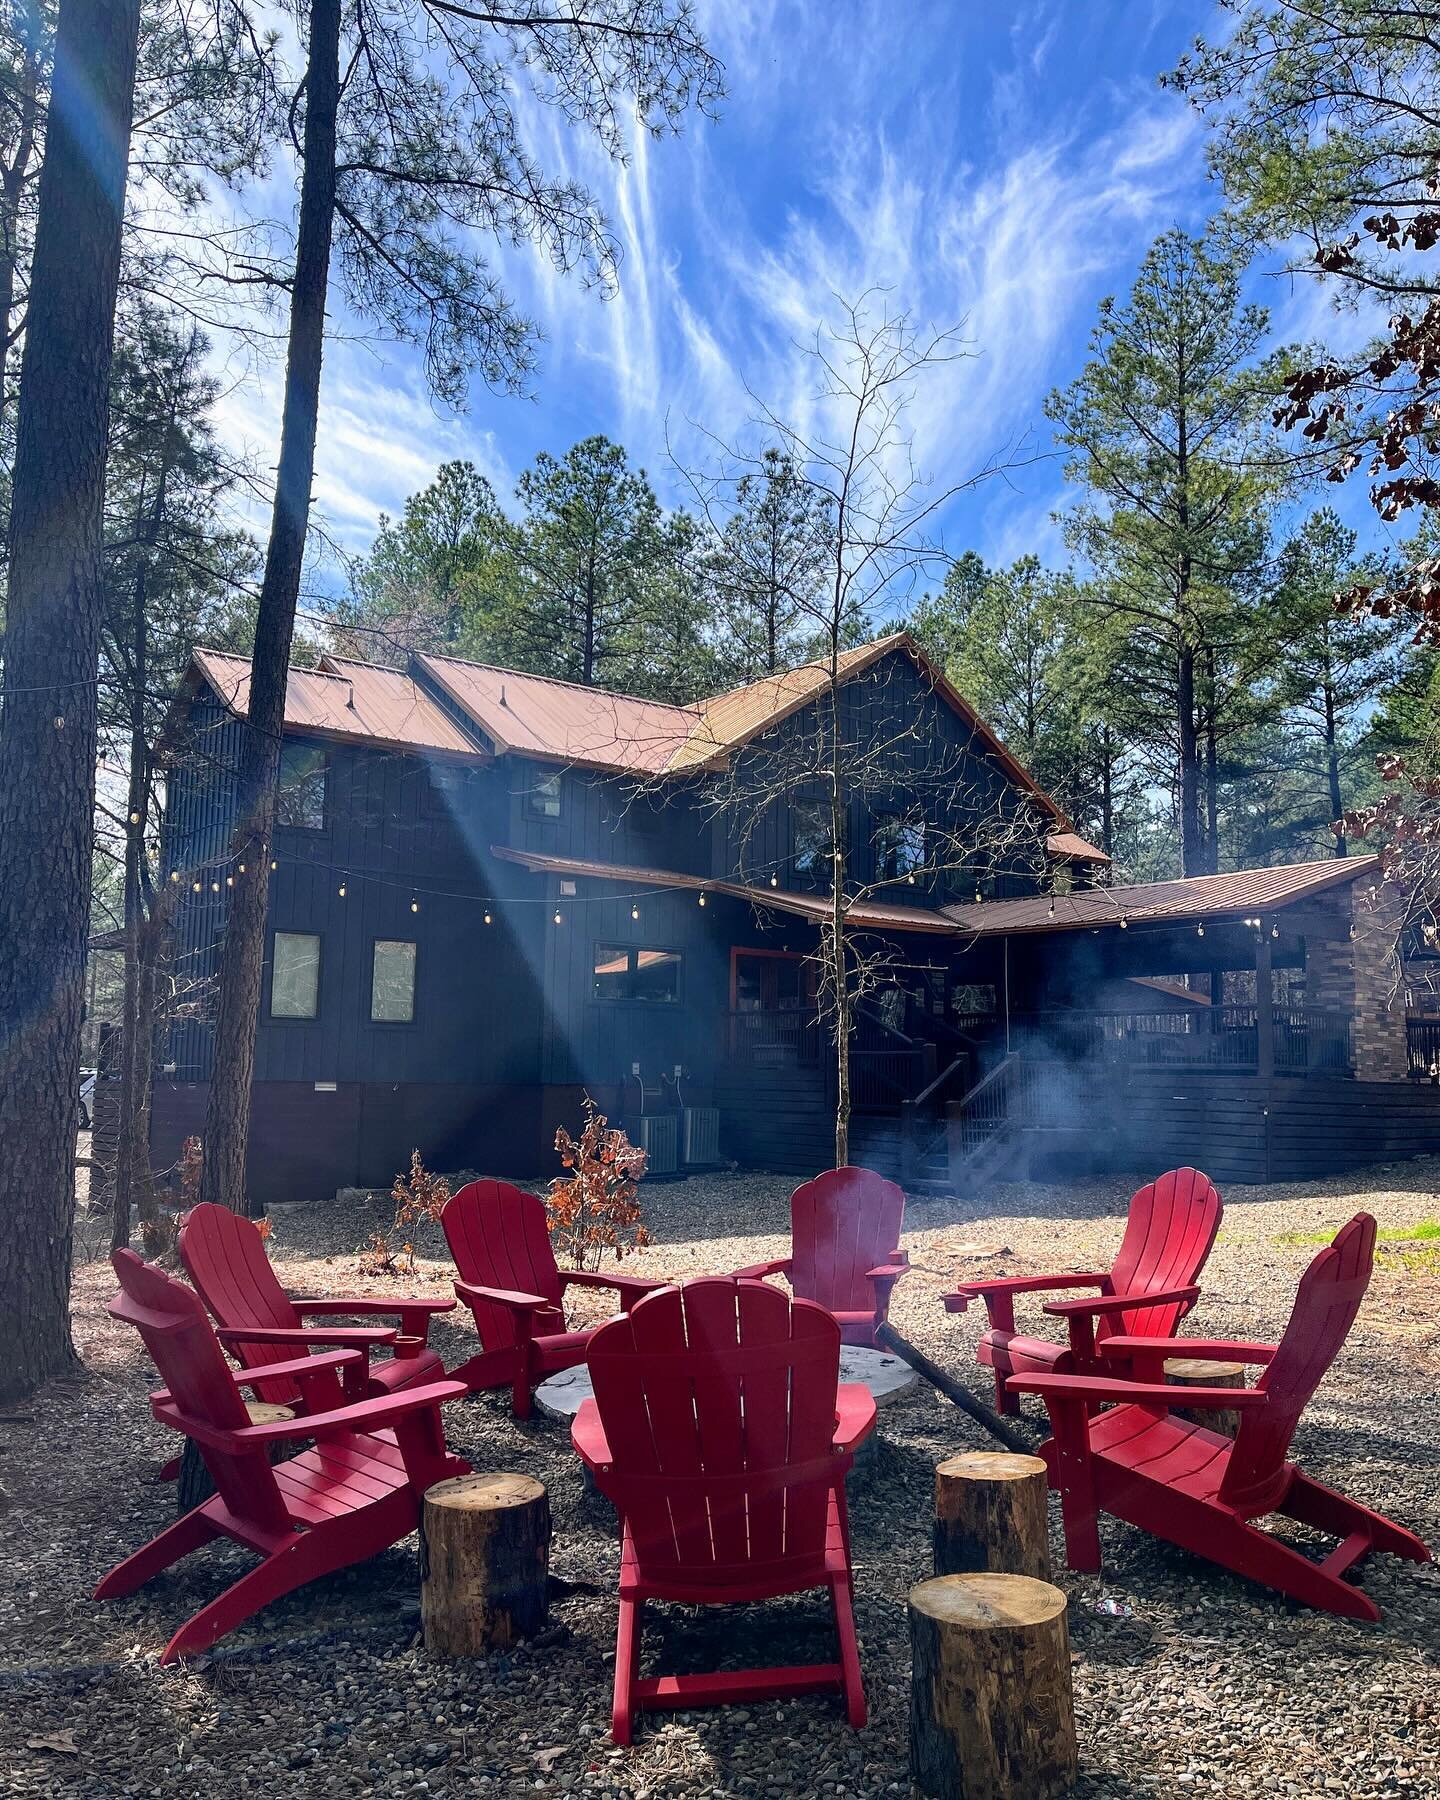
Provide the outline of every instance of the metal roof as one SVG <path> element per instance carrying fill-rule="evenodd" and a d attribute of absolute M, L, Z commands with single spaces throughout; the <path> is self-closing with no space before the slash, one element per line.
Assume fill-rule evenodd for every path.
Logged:
<path fill-rule="evenodd" d="M 1053 833 L 1046 839 L 1046 848 L 1051 854 L 1064 859 L 1110 865 L 1111 859 L 1109 855 L 1073 831 Z"/>
<path fill-rule="evenodd" d="M 851 907 L 847 916 L 852 927 L 926 932 L 940 936 L 995 937 L 1024 933 L 1046 933 L 1150 922 L 1177 924 L 1269 912 L 1379 870 L 1377 856 L 1284 866 L 1172 881 L 929 909 L 869 901 Z M 613 881 L 637 887 L 672 887 L 723 894 L 821 923 L 831 914 L 828 897 L 668 870 L 602 862 L 491 845 L 491 854 L 534 871 Z"/>
<path fill-rule="evenodd" d="M 1379 857 L 1369 856 L 1254 869 L 1153 883 L 1120 886 L 943 907 L 943 916 L 981 935 L 1053 932 L 1127 923 L 1203 920 L 1268 912 L 1379 871 Z"/>
<path fill-rule="evenodd" d="M 508 752 L 644 776 L 663 773 L 697 725 L 697 710 L 464 660 L 425 654 L 415 659 L 425 672 L 471 716 L 500 753 Z"/>
<path fill-rule="evenodd" d="M 409 675 L 393 669 L 326 656 L 318 668 L 289 668 L 285 704 L 285 726 L 299 731 L 475 758 L 484 752 Z M 193 663 L 230 713 L 243 718 L 248 708 L 251 668 L 250 659 L 199 647 L 193 651 Z"/>

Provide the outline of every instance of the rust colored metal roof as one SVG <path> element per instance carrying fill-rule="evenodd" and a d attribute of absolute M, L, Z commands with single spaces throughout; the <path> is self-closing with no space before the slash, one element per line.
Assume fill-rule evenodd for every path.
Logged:
<path fill-rule="evenodd" d="M 497 751 L 640 775 L 663 774 L 697 725 L 697 710 L 453 658 L 423 655 L 416 658 L 430 677 L 464 709 L 494 744 Z"/>
<path fill-rule="evenodd" d="M 287 680 L 285 726 L 322 735 L 475 758 L 484 753 L 424 690 L 402 671 L 325 656 L 317 669 L 290 667 Z M 193 664 L 230 712 L 243 718 L 248 708 L 251 665 L 249 659 L 199 647 L 193 653 Z"/>
<path fill-rule="evenodd" d="M 1379 870 L 1379 857 L 1369 856 L 1256 869 L 1153 883 L 1090 890 L 943 907 L 944 915 L 979 935 L 1054 932 L 1120 924 L 1217 919 L 1270 912 Z"/>
<path fill-rule="evenodd" d="M 829 915 L 830 907 L 827 898 L 733 881 L 708 879 L 694 874 L 630 865 L 613 864 L 491 845 L 491 855 L 536 872 L 612 881 L 636 888 L 677 888 L 740 899 L 761 907 L 793 914 L 820 924 Z M 851 927 L 914 931 L 950 936 L 962 934 L 964 929 L 934 910 L 867 903 L 849 910 Z"/>
<path fill-rule="evenodd" d="M 1109 865 L 1111 861 L 1109 855 L 1073 831 L 1054 833 L 1046 839 L 1046 846 L 1048 853 L 1063 859 Z"/>

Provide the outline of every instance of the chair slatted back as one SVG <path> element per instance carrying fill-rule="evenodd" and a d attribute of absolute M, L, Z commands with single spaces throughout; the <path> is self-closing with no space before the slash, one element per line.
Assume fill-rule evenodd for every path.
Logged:
<path fill-rule="evenodd" d="M 219 1430 L 245 1429 L 250 1417 L 198 1295 L 123 1247 L 114 1251 L 111 1259 L 122 1290 L 108 1307 L 112 1317 L 135 1326 L 176 1408 Z M 234 1456 L 200 1444 L 199 1451 L 217 1489 L 233 1515 L 270 1531 L 284 1531 L 289 1521 L 264 1446 Z"/>
<path fill-rule="evenodd" d="M 1255 1384 L 1268 1395 L 1265 1408 L 1244 1411 L 1219 1494 L 1220 1501 L 1257 1518 L 1283 1500 L 1291 1479 L 1285 1460 L 1300 1416 L 1342 1347 L 1366 1293 L 1372 1271 L 1377 1222 L 1369 1214 L 1357 1214 L 1313 1260 L 1299 1283 L 1290 1319 L 1273 1358 Z"/>
<path fill-rule="evenodd" d="M 795 1294 L 836 1312 L 866 1311 L 875 1305 L 873 1287 L 865 1278 L 867 1270 L 884 1264 L 899 1247 L 904 1215 L 904 1190 L 865 1168 L 847 1167 L 825 1172 L 797 1188 L 792 1195 L 792 1288 Z"/>
<path fill-rule="evenodd" d="M 624 1316 L 598 1329 L 587 1358 L 598 1408 L 612 1454 L 614 1472 L 601 1481 L 630 1526 L 640 1570 L 705 1585 L 755 1579 L 817 1559 L 824 1551 L 829 1490 L 834 1480 L 833 1438 L 840 1348 L 840 1327 L 825 1309 L 755 1281 L 705 1278 L 649 1295 Z"/>
<path fill-rule="evenodd" d="M 1194 1284 L 1213 1246 L 1223 1212 L 1222 1200 L 1207 1175 L 1185 1166 L 1165 1173 L 1136 1193 L 1131 1202 L 1126 1230 L 1112 1270 L 1108 1291 L 1114 1294 L 1161 1291 Z M 1096 1339 L 1113 1334 L 1172 1336 L 1185 1309 L 1178 1303 L 1133 1308 L 1111 1319 L 1097 1321 Z"/>
<path fill-rule="evenodd" d="M 200 1203 L 187 1214 L 178 1238 L 179 1259 L 214 1318 L 227 1330 L 247 1327 L 297 1329 L 304 1323 L 275 1274 L 257 1224 L 216 1203 Z M 237 1347 L 237 1356 L 245 1368 L 258 1369 L 268 1363 L 291 1360 L 299 1353 L 294 1346 L 248 1343 Z M 301 1391 L 294 1379 L 282 1377 L 258 1387 L 257 1397 L 269 1403 L 288 1404 L 300 1397 Z"/>
<path fill-rule="evenodd" d="M 550 1310 L 534 1315 L 535 1332 L 563 1330 L 562 1290 L 542 1199 L 502 1181 L 483 1179 L 464 1185 L 445 1205 L 440 1220 L 461 1280 L 477 1285 L 541 1295 L 550 1303 Z M 507 1307 L 482 1303 L 475 1311 L 476 1328 L 484 1351 L 509 1348 L 516 1341 L 514 1316 Z"/>

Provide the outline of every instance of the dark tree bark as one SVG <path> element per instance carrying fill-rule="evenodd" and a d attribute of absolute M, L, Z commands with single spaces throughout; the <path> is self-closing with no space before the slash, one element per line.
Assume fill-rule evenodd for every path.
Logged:
<path fill-rule="evenodd" d="M 17 278 L 22 254 L 21 235 L 22 205 L 26 187 L 33 178 L 40 107 L 39 95 L 44 27 L 37 1 L 32 0 L 16 13 L 24 41 L 20 88 L 16 101 L 17 121 L 15 145 L 11 158 L 0 173 L 0 418 L 12 398 L 7 378 L 9 354 L 20 329 L 15 319 Z"/>
<path fill-rule="evenodd" d="M 62 0 L 58 16 L 52 106 L 39 190 L 30 302 L 21 376 L 9 546 L 8 618 L 0 740 L 0 1094 L 0 1190 L 11 1215 L 0 1235 L 0 1396 L 26 1392 L 73 1363 L 68 1314 L 78 1071 L 89 903 L 97 725 L 96 679 L 102 606 L 100 558 L 111 358 L 140 0 Z"/>
<path fill-rule="evenodd" d="M 1334 856 L 1341 858 L 1348 857 L 1348 841 L 1343 825 L 1345 807 L 1342 793 L 1336 696 L 1334 685 L 1327 679 L 1324 689 L 1324 737 L 1328 793 L 1332 820 L 1340 827 L 1336 830 Z"/>
<path fill-rule="evenodd" d="M 1201 800 L 1199 737 L 1196 720 L 1195 655 L 1193 648 L 1186 644 L 1179 650 L 1177 670 L 1177 715 L 1179 762 L 1182 874 L 1188 876 L 1206 873 Z"/>
<path fill-rule="evenodd" d="M 269 868 L 288 669 L 313 481 L 328 280 L 336 194 L 336 127 L 339 96 L 340 0 L 311 0 L 300 201 L 277 483 L 258 612 L 238 787 L 238 821 L 233 847 L 236 866 L 221 961 L 212 1071 L 205 1122 L 203 1191 L 206 1199 L 246 1211 L 246 1152 L 268 902 Z"/>

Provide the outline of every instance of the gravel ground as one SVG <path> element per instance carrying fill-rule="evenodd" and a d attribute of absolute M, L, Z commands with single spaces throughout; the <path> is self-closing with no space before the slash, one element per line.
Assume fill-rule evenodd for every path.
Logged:
<path fill-rule="evenodd" d="M 649 1718 L 625 1752 L 608 1743 L 617 1549 L 604 1502 L 587 1499 L 563 1429 L 543 1422 L 516 1426 L 498 1394 L 449 1408 L 448 1434 L 477 1468 L 529 1470 L 547 1482 L 555 1513 L 552 1570 L 577 1585 L 556 1604 L 545 1641 L 507 1656 L 455 1665 L 430 1662 L 417 1644 L 418 1600 L 413 1541 L 276 1605 L 197 1664 L 161 1671 L 155 1659 L 172 1629 L 245 1565 L 241 1552 L 211 1546 L 129 1599 L 98 1606 L 87 1596 L 101 1573 L 167 1521 L 174 1491 L 153 1479 L 172 1442 L 145 1409 L 146 1371 L 135 1339 L 104 1315 L 113 1280 L 99 1259 L 77 1269 L 74 1314 L 85 1375 L 51 1385 L 22 1416 L 0 1421 L 0 1792 L 19 1795 L 446 1795 L 544 1793 L 729 1796 L 905 1793 L 908 1654 L 903 1595 L 928 1569 L 932 1467 L 944 1454 L 990 1441 L 927 1387 L 885 1410 L 881 1451 L 852 1491 L 857 1613 L 872 1724 L 853 1734 L 826 1698 Z M 1067 1574 L 1084 1796 L 1440 1795 L 1440 1573 L 1383 1556 L 1363 1565 L 1361 1581 L 1386 1612 L 1378 1628 L 1305 1611 L 1114 1521 L 1104 1521 L 1105 1581 Z M 1296 1450 L 1308 1468 L 1440 1544 L 1440 1259 L 1431 1252 L 1387 1249 L 1350 1342 L 1302 1424 Z M 999 1183 L 981 1205 L 915 1201 L 905 1236 L 916 1270 L 897 1287 L 892 1315 L 900 1330 L 980 1392 L 989 1378 L 973 1364 L 976 1317 L 947 1318 L 936 1299 L 958 1270 L 1023 1273 L 1109 1262 L 1133 1183 L 1110 1180 L 1055 1186 Z M 1232 1189 L 1194 1333 L 1274 1338 L 1312 1248 L 1285 1238 L 1337 1226 L 1361 1205 L 1401 1229 L 1440 1212 L 1440 1163 L 1427 1160 L 1312 1184 Z M 784 1253 L 789 1181 L 747 1173 L 653 1188 L 645 1199 L 658 1242 L 633 1265 L 643 1275 L 697 1275 Z M 826 1657 L 829 1631 L 818 1595 L 739 1610 L 651 1609 L 646 1656 L 671 1668 Z M 357 1280 L 354 1254 L 383 1205 L 355 1198 L 277 1213 L 270 1247 L 291 1287 L 311 1291 L 392 1291 Z M 441 1323 L 433 1338 L 449 1362 L 467 1351 L 465 1330 Z M 419 1291 L 446 1291 L 448 1269 L 423 1258 Z M 1004 1245 L 1006 1254 L 975 1264 L 965 1246 Z"/>

